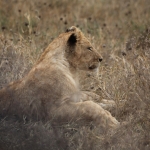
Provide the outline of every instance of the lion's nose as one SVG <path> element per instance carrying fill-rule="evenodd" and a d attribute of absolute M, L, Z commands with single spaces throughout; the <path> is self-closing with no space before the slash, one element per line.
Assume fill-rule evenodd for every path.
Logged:
<path fill-rule="evenodd" d="M 101 58 L 99 58 L 99 62 L 100 62 L 104 59 Z"/>

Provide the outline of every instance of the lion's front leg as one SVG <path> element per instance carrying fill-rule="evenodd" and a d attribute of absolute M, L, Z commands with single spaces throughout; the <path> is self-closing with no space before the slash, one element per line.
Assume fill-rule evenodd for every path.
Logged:
<path fill-rule="evenodd" d="M 82 91 L 81 96 L 82 94 L 81 100 L 84 101 L 90 101 L 99 102 L 100 100 L 100 96 L 92 92 L 86 91 Z"/>
<path fill-rule="evenodd" d="M 83 102 L 75 102 L 77 103 L 69 102 L 65 103 L 58 108 L 54 111 L 55 116 L 60 118 L 59 121 L 62 120 L 60 119 L 67 121 L 65 120 L 66 118 L 68 122 L 74 121 L 72 122 L 84 122 L 84 124 L 90 125 L 90 122 L 94 124 L 95 126 L 99 126 L 103 127 L 107 129 L 109 128 L 113 128 L 117 127 L 120 123 L 106 110 L 101 107 L 101 106 L 97 104 L 92 101 L 85 101 Z"/>
<path fill-rule="evenodd" d="M 99 125 L 101 124 L 101 126 L 105 127 L 109 127 L 113 128 L 119 126 L 120 123 L 116 120 L 116 118 L 112 116 L 110 112 L 104 109 L 99 105 L 98 104 L 93 102 L 94 101 L 84 101 L 86 102 L 81 102 L 77 104 L 78 109 L 77 110 L 78 116 L 82 115 L 83 116 L 86 118 L 90 118 L 94 121 Z"/>
<path fill-rule="evenodd" d="M 81 100 L 84 101 L 93 101 L 100 105 L 102 108 L 107 109 L 111 109 L 116 107 L 116 104 L 114 100 L 111 100 L 101 99 L 100 96 L 92 92 L 84 91 L 82 91 L 82 95 Z"/>

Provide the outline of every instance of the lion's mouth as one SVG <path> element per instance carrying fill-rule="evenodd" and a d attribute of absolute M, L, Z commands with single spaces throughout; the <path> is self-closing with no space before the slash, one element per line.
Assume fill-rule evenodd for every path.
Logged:
<path fill-rule="evenodd" d="M 97 66 L 99 65 L 91 65 L 90 67 L 89 65 L 89 70 L 93 70 L 99 67 Z"/>

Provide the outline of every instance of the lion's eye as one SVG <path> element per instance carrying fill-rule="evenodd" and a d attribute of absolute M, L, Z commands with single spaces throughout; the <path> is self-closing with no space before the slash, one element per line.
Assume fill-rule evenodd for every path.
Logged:
<path fill-rule="evenodd" d="M 92 51 L 92 47 L 88 47 L 87 49 L 91 51 Z"/>

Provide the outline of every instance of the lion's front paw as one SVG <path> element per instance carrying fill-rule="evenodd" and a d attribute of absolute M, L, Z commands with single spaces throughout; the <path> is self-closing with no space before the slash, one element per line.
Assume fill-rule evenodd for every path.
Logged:
<path fill-rule="evenodd" d="M 101 103 L 99 103 L 100 106 L 105 109 L 109 109 L 116 108 L 117 107 L 115 101 L 113 100 L 109 100 L 103 99 L 102 98 Z"/>

